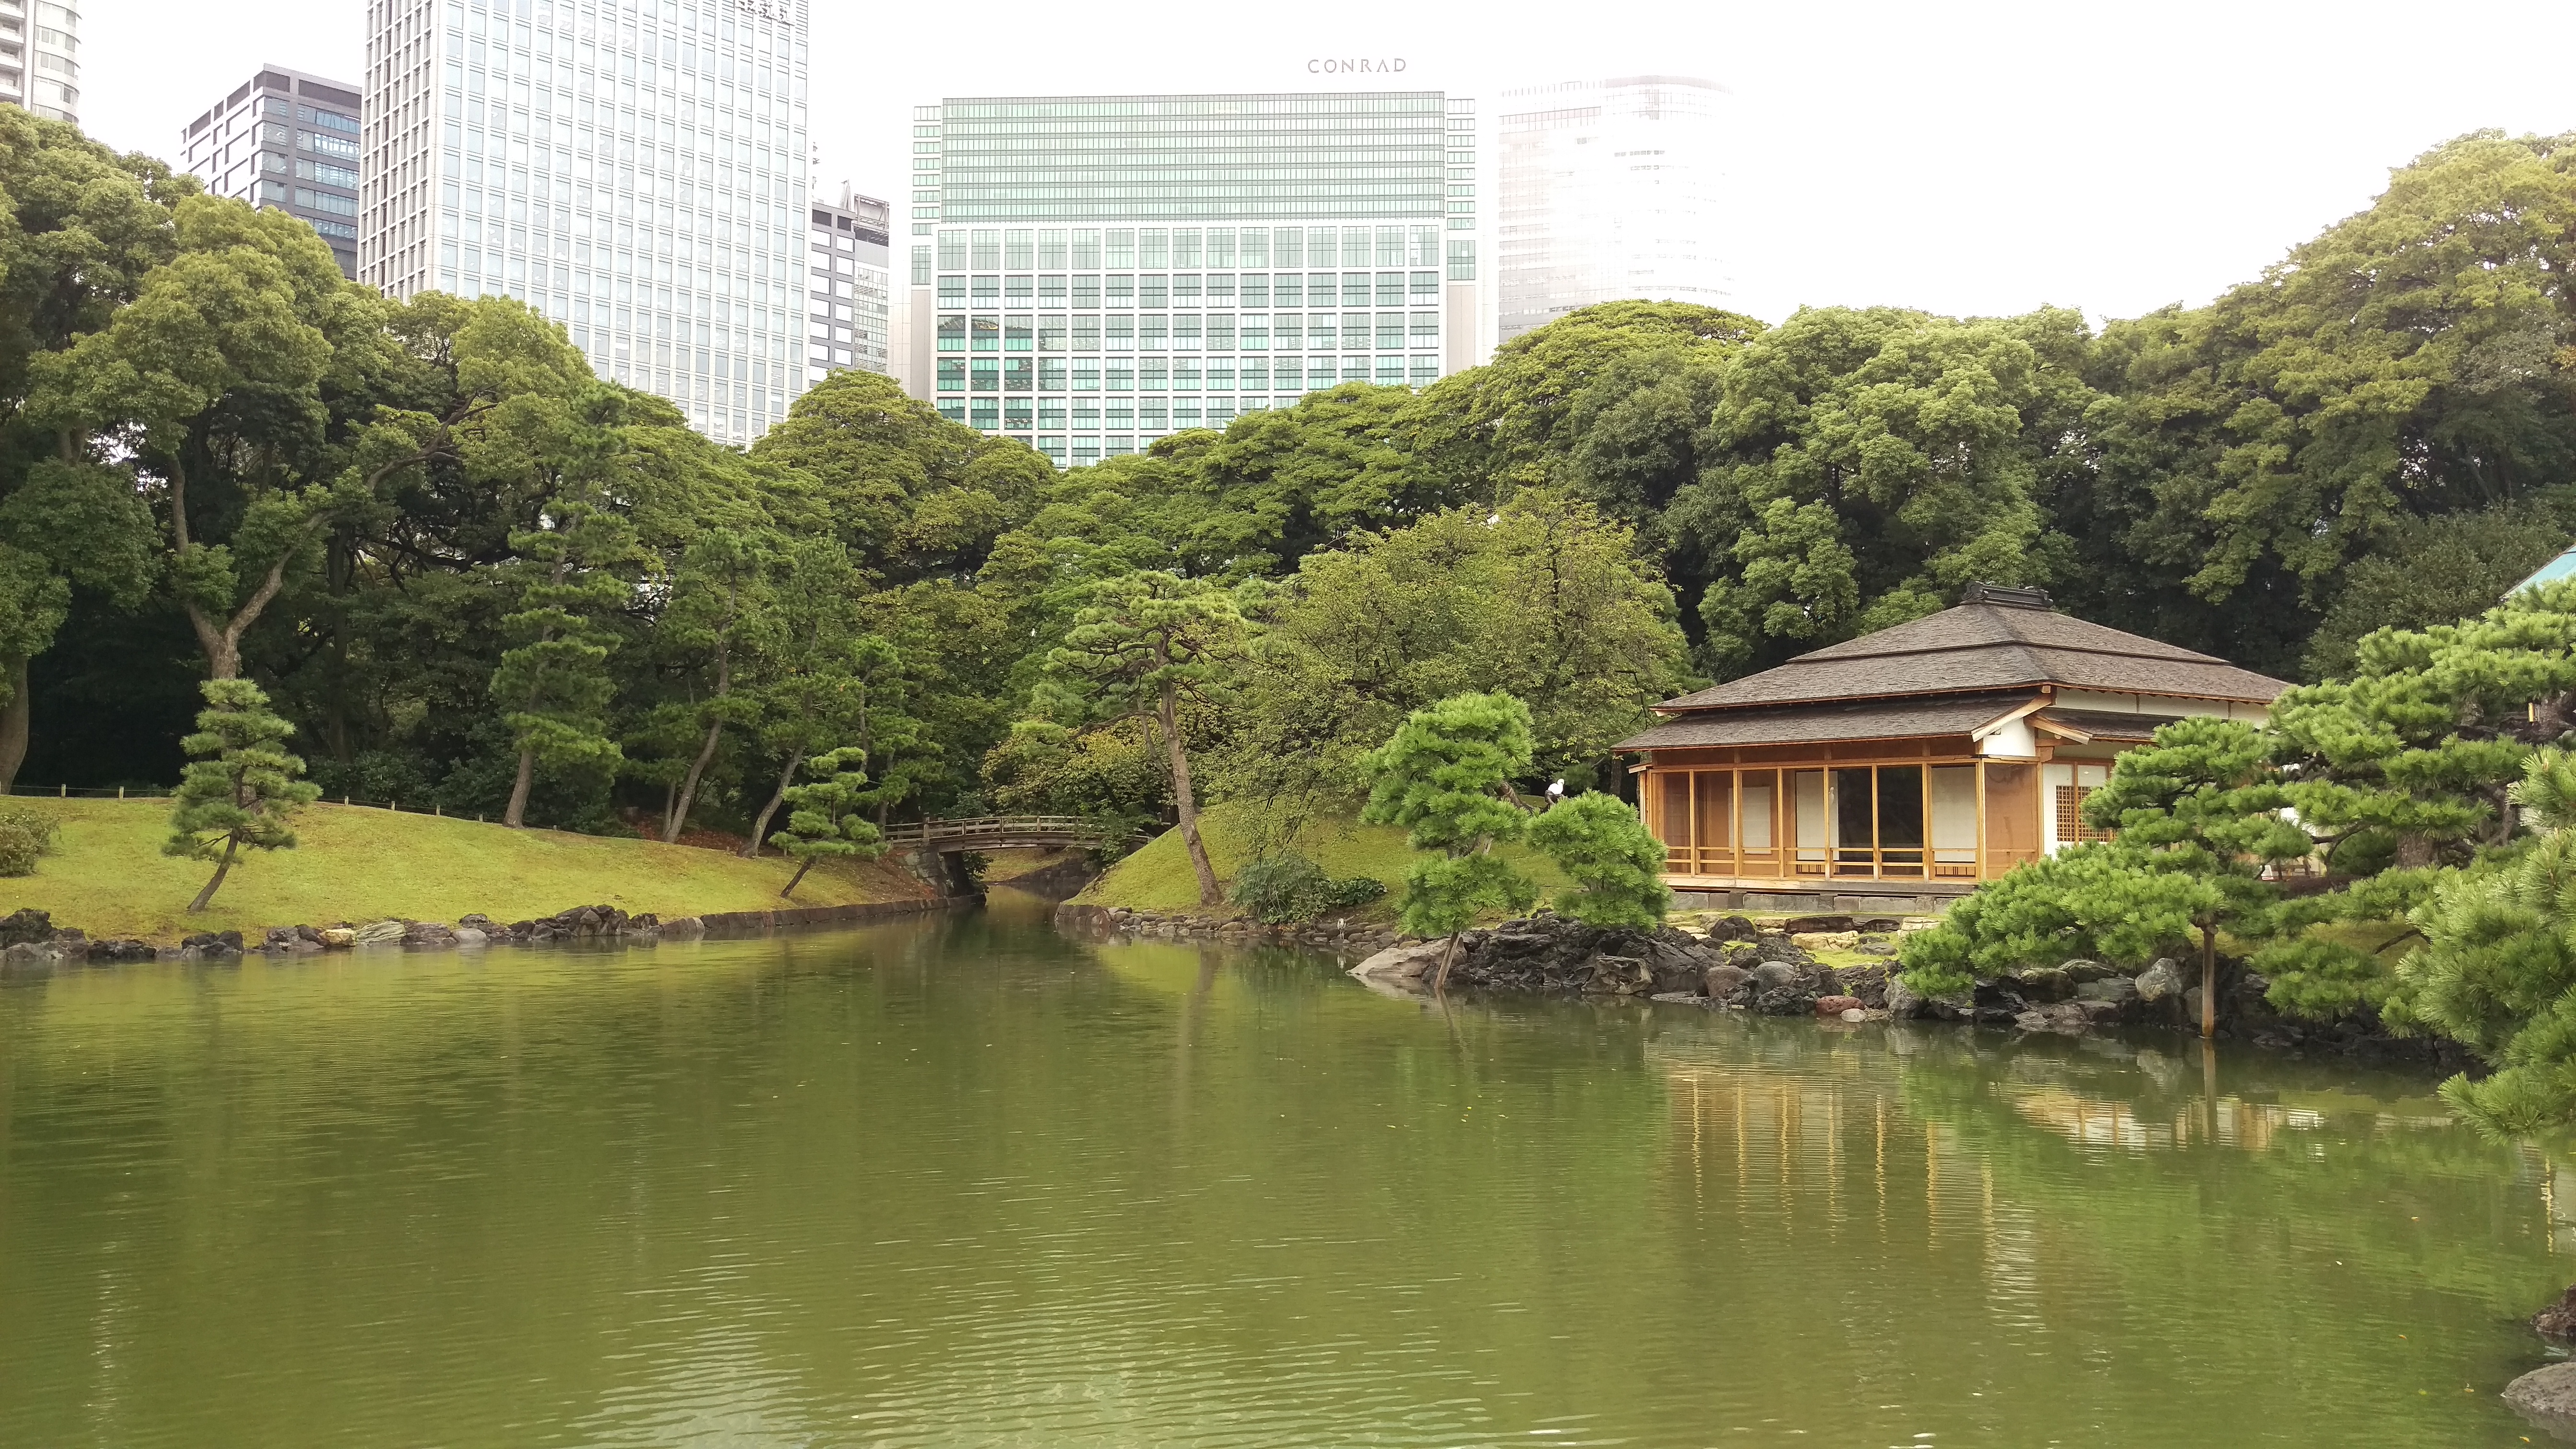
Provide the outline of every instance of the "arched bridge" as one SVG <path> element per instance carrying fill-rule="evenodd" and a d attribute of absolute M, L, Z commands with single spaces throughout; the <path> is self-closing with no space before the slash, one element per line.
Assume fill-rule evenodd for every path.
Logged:
<path fill-rule="evenodd" d="M 937 819 L 888 825 L 883 832 L 884 841 L 895 848 L 927 850 L 942 854 L 1012 848 L 1080 848 L 1126 844 L 1132 837 L 1087 818 L 1064 816 L 999 816 L 968 819 Z"/>

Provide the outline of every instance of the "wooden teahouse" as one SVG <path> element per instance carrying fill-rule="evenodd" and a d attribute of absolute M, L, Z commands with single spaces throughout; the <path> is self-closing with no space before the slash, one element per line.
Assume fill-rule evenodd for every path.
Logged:
<path fill-rule="evenodd" d="M 1667 883 L 1687 905 L 1794 909 L 1923 910 L 2088 834 L 2077 809 L 2119 752 L 2147 741 L 2159 724 L 2198 714 L 2260 720 L 2286 684 L 2212 657 L 2057 613 L 2042 590 L 1971 584 L 1961 605 L 1654 707 L 1663 720 L 1617 748 L 1645 756 L 1634 767 L 1644 821 L 1668 849 Z"/>

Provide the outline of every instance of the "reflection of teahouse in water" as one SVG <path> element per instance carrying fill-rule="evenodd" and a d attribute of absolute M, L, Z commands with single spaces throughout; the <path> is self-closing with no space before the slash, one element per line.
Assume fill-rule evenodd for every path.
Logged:
<path fill-rule="evenodd" d="M 1923 909 L 2091 833 L 2077 814 L 2083 797 L 2107 778 L 2110 761 L 2172 719 L 2201 714 L 2260 720 L 2285 683 L 2198 653 L 2056 613 L 2042 590 L 1971 584 L 1959 605 L 1655 707 L 1664 720 L 1618 747 L 1646 757 L 1635 767 L 1645 821 L 1668 848 L 1666 883 L 1698 904 L 1760 908 Z"/>

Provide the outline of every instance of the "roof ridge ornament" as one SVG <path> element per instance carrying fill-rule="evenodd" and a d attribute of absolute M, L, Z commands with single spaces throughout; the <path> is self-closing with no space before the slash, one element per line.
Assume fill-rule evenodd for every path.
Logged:
<path fill-rule="evenodd" d="M 2011 586 L 1979 581 L 1967 584 L 1959 600 L 1961 605 L 1984 604 L 1998 606 L 2053 611 L 2053 603 L 2044 588 Z"/>

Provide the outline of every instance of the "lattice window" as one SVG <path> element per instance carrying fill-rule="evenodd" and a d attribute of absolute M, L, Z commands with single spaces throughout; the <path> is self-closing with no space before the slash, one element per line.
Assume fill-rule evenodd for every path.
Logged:
<path fill-rule="evenodd" d="M 2055 801 L 2057 836 L 2061 844 L 2071 844 L 2083 841 L 2101 841 L 2111 839 L 2113 832 L 2092 827 L 2084 822 L 2081 811 L 2083 801 L 2099 787 L 2087 786 L 2060 785 L 2055 787 Z"/>

